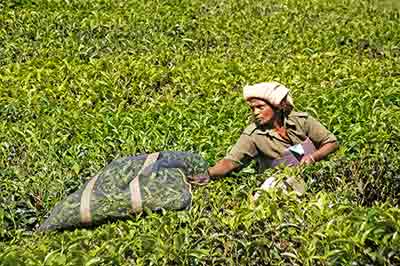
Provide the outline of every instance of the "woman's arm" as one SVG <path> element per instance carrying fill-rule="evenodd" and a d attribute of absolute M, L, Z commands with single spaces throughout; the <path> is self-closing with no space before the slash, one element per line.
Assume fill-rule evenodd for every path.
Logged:
<path fill-rule="evenodd" d="M 239 167 L 239 164 L 234 162 L 234 161 L 227 159 L 223 159 L 219 161 L 214 166 L 209 168 L 208 171 L 208 176 L 192 176 L 188 177 L 189 180 L 192 184 L 201 185 L 207 184 L 211 179 L 216 179 L 220 177 L 222 177 L 228 174 Z"/>
<path fill-rule="evenodd" d="M 219 161 L 214 166 L 209 168 L 208 171 L 209 175 L 211 179 L 214 179 L 225 176 L 233 171 L 238 168 L 239 168 L 239 164 L 231 160 L 227 159 L 223 159 Z"/>
<path fill-rule="evenodd" d="M 330 142 L 323 145 L 321 147 L 311 154 L 304 156 L 301 160 L 301 164 L 310 164 L 319 161 L 323 159 L 331 153 L 332 153 L 337 150 L 338 146 L 339 146 L 337 142 L 336 141 L 334 142 Z"/>

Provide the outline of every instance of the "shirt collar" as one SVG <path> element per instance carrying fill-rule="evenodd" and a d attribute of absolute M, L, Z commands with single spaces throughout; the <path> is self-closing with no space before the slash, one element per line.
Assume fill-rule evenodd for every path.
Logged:
<path fill-rule="evenodd" d="M 285 119 L 284 122 L 284 126 L 285 128 L 294 127 L 294 128 L 296 127 L 296 123 L 289 119 L 291 118 L 289 117 Z"/>

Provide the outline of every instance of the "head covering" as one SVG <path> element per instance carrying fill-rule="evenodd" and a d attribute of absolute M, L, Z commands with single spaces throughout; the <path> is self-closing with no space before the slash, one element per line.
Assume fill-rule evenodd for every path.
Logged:
<path fill-rule="evenodd" d="M 263 82 L 265 83 L 260 83 L 253 85 L 248 85 L 244 87 L 243 91 L 243 95 L 246 101 L 252 98 L 258 98 L 266 101 L 272 105 L 277 107 L 287 95 L 287 100 L 289 104 L 293 106 L 293 100 L 289 93 L 289 89 L 283 85 L 277 82 Z"/>

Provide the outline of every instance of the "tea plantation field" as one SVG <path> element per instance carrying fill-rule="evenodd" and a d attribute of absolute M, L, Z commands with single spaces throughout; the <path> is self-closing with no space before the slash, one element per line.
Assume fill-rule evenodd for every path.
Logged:
<path fill-rule="evenodd" d="M 153 0 L 5 0 L 0 2 L 0 265 L 354 265 L 400 265 L 400 2 L 371 0 Z M 95 228 L 42 234 L 35 231 L 56 203 L 75 190 L 112 160 L 124 156 L 163 150 L 195 151 L 201 154 L 212 164 L 223 157 L 236 140 L 250 119 L 250 111 L 241 96 L 243 85 L 275 80 L 291 88 L 297 110 L 309 112 L 335 133 L 340 143 L 340 149 L 326 161 L 298 169 L 286 169 L 283 174 L 300 174 L 307 182 L 307 194 L 301 198 L 276 192 L 263 194 L 256 204 L 249 198 L 274 170 L 256 175 L 252 168 L 202 187 L 195 187 L 193 206 L 190 211 L 154 213 L 148 212 L 128 220 L 107 223 Z"/>

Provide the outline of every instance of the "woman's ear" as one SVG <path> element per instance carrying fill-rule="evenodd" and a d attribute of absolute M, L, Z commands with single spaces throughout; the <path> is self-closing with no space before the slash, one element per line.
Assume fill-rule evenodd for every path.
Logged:
<path fill-rule="evenodd" d="M 278 106 L 279 109 L 284 109 L 288 106 L 287 97 L 286 95 L 280 102 Z"/>
<path fill-rule="evenodd" d="M 287 96 L 285 96 L 281 101 L 277 107 L 277 108 L 285 113 L 285 115 L 289 115 L 290 113 L 293 109 L 293 107 L 291 103 L 287 100 Z"/>

